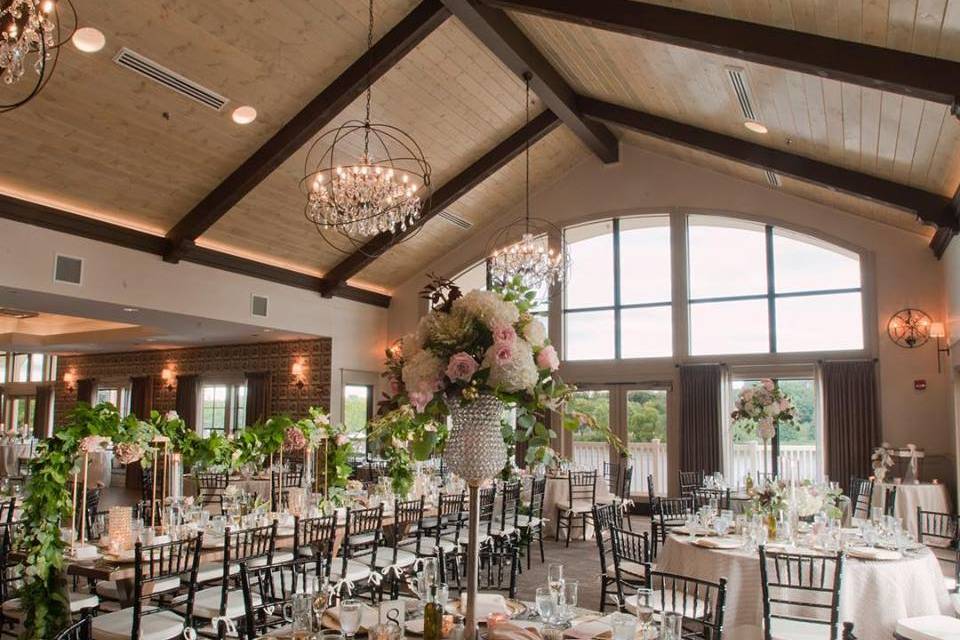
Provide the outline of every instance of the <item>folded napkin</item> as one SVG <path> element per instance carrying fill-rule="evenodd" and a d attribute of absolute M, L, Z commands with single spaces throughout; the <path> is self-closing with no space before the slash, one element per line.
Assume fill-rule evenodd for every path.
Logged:
<path fill-rule="evenodd" d="M 500 613 L 509 615 L 511 612 L 506 603 L 506 599 L 501 594 L 479 593 L 477 596 L 475 608 L 475 615 L 477 620 L 485 620 L 490 613 Z M 465 612 L 467 604 L 466 599 L 466 593 L 461 595 L 460 606 L 461 612 Z"/>
<path fill-rule="evenodd" d="M 602 640 L 607 640 L 612 637 L 612 629 L 611 625 L 599 619 L 579 623 L 564 632 L 564 637 L 576 640 L 591 640 L 595 638 Z"/>
<path fill-rule="evenodd" d="M 378 624 L 379 620 L 379 610 L 367 605 L 363 605 L 361 615 L 360 630 L 366 631 Z M 339 607 L 330 607 L 325 613 L 323 620 L 324 626 L 339 630 Z"/>
<path fill-rule="evenodd" d="M 713 549 L 736 549 L 744 546 L 744 540 L 740 538 L 718 537 L 706 537 L 702 538 L 698 538 L 692 543 L 698 546 Z"/>
<path fill-rule="evenodd" d="M 847 554 L 852 557 L 870 560 L 899 560 L 903 556 L 896 550 L 883 549 L 870 547 L 856 546 L 847 549 Z"/>
<path fill-rule="evenodd" d="M 542 635 L 536 627 L 532 626 L 523 626 L 509 622 L 500 622 L 492 628 L 488 630 L 487 635 L 488 640 L 542 640 Z"/>

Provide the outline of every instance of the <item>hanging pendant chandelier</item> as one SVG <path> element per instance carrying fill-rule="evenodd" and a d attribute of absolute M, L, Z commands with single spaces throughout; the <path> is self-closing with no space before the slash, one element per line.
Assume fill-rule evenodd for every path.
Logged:
<path fill-rule="evenodd" d="M 528 139 L 525 149 L 525 215 L 500 228 L 490 239 L 488 254 L 488 267 L 492 284 L 501 286 L 518 277 L 524 285 L 539 292 L 538 299 L 549 297 L 551 287 L 562 282 L 569 267 L 569 255 L 559 227 L 544 219 L 532 217 L 530 213 L 530 143 Z M 526 123 L 530 123 L 530 73 L 524 75 L 526 85 Z M 556 251 L 550 247 L 551 238 L 560 241 L 560 249 Z M 519 240 L 514 240 L 519 235 Z"/>
<path fill-rule="evenodd" d="M 371 87 L 369 81 L 365 96 L 365 115 L 363 120 L 349 120 L 338 127 L 321 134 L 308 150 L 301 187 L 307 198 L 305 215 L 316 227 L 321 236 L 336 249 L 346 252 L 362 250 L 371 238 L 382 233 L 404 233 L 403 240 L 413 235 L 405 233 L 416 226 L 416 222 L 429 202 L 431 169 L 420 147 L 410 135 L 395 126 L 371 122 Z M 373 4 L 370 0 L 368 8 L 367 52 L 373 47 Z"/>
<path fill-rule="evenodd" d="M 38 95 L 52 76 L 58 59 L 60 47 L 69 40 L 76 28 L 77 16 L 71 0 L 0 0 L 0 93 L 0 113 L 11 111 L 25 104 Z M 65 3 L 69 10 L 71 25 L 68 33 L 63 36 L 60 3 Z"/>

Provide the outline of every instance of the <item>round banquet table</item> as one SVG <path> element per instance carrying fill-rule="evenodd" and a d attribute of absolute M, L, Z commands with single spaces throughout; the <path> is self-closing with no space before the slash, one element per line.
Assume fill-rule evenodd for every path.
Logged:
<path fill-rule="evenodd" d="M 918 506 L 925 511 L 931 511 L 945 513 L 951 513 L 949 492 L 944 484 L 923 483 L 915 484 L 875 483 L 871 506 L 883 508 L 885 504 L 886 490 L 894 487 L 896 492 L 895 503 L 895 516 L 901 519 L 904 527 L 916 538 L 918 532 L 917 513 Z M 948 541 L 943 541 L 944 546 L 948 545 Z"/>
<path fill-rule="evenodd" d="M 544 525 L 544 536 L 556 536 L 557 527 L 558 507 L 568 507 L 570 498 L 568 476 L 553 476 L 547 475 L 546 479 L 543 508 L 543 516 L 546 521 Z M 596 483 L 596 502 L 601 503 L 608 503 L 613 500 L 607 481 L 599 474 Z M 588 524 L 586 536 L 593 537 L 592 527 Z M 575 527 L 574 532 L 579 531 Z"/>
<path fill-rule="evenodd" d="M 910 616 L 946 614 L 952 611 L 939 564 L 931 552 L 925 548 L 918 556 L 911 556 L 895 561 L 866 561 L 848 557 L 845 562 L 840 601 L 840 620 L 854 622 L 857 637 L 872 639 L 892 638 L 898 619 Z M 671 534 L 657 559 L 657 570 L 713 581 L 727 578 L 724 628 L 753 627 L 758 633 L 762 626 L 763 616 L 761 576 L 758 554 L 745 549 L 725 550 L 709 549 L 692 544 L 689 538 Z"/>
<path fill-rule="evenodd" d="M 23 442 L 11 442 L 0 444 L 0 476 L 5 477 L 15 477 L 19 475 L 18 464 L 19 458 L 29 458 L 33 457 L 34 451 L 34 440 Z"/>

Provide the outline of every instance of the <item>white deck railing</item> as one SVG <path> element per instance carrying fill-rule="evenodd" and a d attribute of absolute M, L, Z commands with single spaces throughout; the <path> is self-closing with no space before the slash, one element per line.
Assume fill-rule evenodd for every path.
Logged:
<path fill-rule="evenodd" d="M 648 443 L 632 443 L 628 445 L 629 459 L 633 469 L 631 491 L 634 495 L 647 495 L 647 475 L 653 475 L 656 494 L 668 493 L 670 472 L 667 461 L 667 444 L 655 440 Z M 818 456 L 815 445 L 781 445 L 780 450 L 780 470 L 797 468 L 800 479 L 818 479 Z M 739 484 L 747 473 L 754 474 L 763 468 L 763 447 L 758 443 L 734 444 L 731 484 Z M 604 442 L 574 442 L 574 464 L 582 468 L 595 469 L 602 474 L 604 462 L 609 461 L 609 446 Z"/>

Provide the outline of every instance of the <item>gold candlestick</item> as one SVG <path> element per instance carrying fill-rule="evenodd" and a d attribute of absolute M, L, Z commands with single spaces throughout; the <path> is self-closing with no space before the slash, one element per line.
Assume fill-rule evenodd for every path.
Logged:
<path fill-rule="evenodd" d="M 75 534 L 77 509 L 77 494 L 79 478 L 79 471 L 74 473 L 74 476 L 72 502 L 72 514 L 73 522 L 71 528 Z M 72 536 L 71 547 L 75 544 L 75 535 Z"/>
<path fill-rule="evenodd" d="M 81 520 L 80 546 L 83 547 L 85 540 L 85 529 L 87 510 L 88 470 L 88 463 L 89 453 L 84 451 L 83 472 L 83 486 Z"/>
<path fill-rule="evenodd" d="M 153 468 L 153 480 L 152 485 L 151 508 L 151 515 L 150 519 L 151 523 L 151 527 L 155 526 L 156 504 L 157 473 L 158 462 L 157 457 L 157 451 L 154 447 L 152 460 Z"/>

